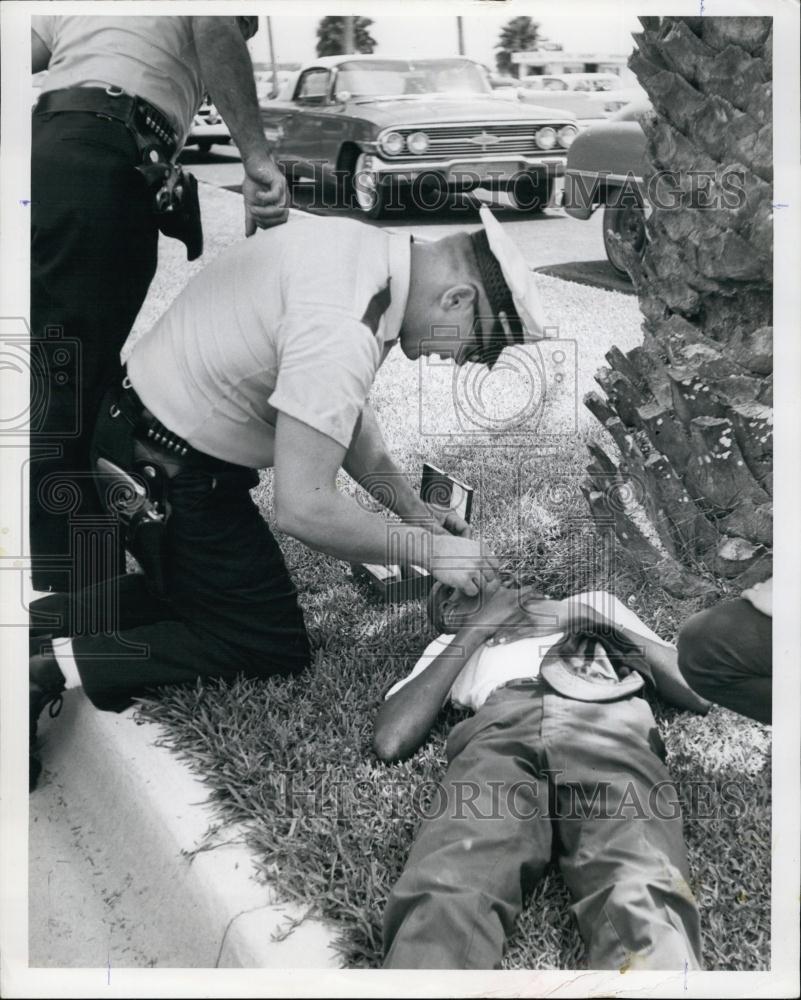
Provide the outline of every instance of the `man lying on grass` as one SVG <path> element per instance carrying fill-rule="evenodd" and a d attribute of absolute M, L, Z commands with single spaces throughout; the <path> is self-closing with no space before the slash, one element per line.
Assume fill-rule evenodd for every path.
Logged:
<path fill-rule="evenodd" d="M 428 808 L 403 874 L 390 895 L 384 917 L 385 968 L 497 968 L 528 891 L 543 874 L 554 850 L 572 898 L 590 969 L 700 969 L 699 917 L 691 889 L 679 801 L 664 762 L 665 751 L 643 691 L 646 681 L 676 706 L 704 713 L 710 705 L 692 692 L 677 670 L 676 652 L 609 593 L 585 593 L 564 601 L 542 599 L 525 590 L 501 588 L 483 602 L 437 583 L 428 608 L 440 636 L 430 644 L 410 675 L 390 689 L 375 722 L 374 748 L 385 762 L 407 757 L 423 744 L 447 699 L 476 713 L 452 729 L 447 744 L 448 771 Z"/>

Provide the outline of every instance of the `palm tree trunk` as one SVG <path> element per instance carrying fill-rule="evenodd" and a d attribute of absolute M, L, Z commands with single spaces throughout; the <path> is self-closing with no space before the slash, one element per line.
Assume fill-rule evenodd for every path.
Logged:
<path fill-rule="evenodd" d="M 595 376 L 605 396 L 591 392 L 584 401 L 614 440 L 620 457 L 614 462 L 600 444 L 593 444 L 584 490 L 599 525 L 604 527 L 677 597 L 743 587 L 772 574 L 772 19 L 767 17 L 644 17 L 629 64 L 652 100 L 653 110 L 642 121 L 647 140 L 648 240 L 642 261 L 630 252 L 627 263 L 644 316 L 642 345 L 625 354 L 613 348 L 606 356 L 609 365 Z"/>

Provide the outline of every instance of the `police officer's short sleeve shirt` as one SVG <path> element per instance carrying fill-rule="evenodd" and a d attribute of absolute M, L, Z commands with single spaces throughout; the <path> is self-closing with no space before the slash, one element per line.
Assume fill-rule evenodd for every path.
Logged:
<path fill-rule="evenodd" d="M 198 450 L 227 461 L 259 469 L 271 463 L 277 415 L 284 412 L 347 448 L 379 367 L 389 347 L 398 337 L 408 294 L 411 240 L 355 221 L 317 218 L 294 221 L 259 233 L 227 249 L 192 280 L 154 327 L 137 342 L 128 361 L 128 373 L 139 396 L 160 421 Z"/>
<path fill-rule="evenodd" d="M 203 85 L 195 47 L 191 17 L 153 16 L 79 16 L 33 15 L 32 28 L 52 55 L 41 92 L 84 86 L 97 87 L 113 86 L 149 101 L 164 113 L 173 124 L 180 143 L 186 138 L 194 115 L 203 97 Z"/>

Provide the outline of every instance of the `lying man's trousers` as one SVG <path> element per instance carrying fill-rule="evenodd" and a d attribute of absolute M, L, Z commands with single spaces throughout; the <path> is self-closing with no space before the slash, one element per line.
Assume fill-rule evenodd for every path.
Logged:
<path fill-rule="evenodd" d="M 528 890 L 542 876 L 556 847 L 559 866 L 574 901 L 572 907 L 585 945 L 588 968 L 674 970 L 701 967 L 699 917 L 691 889 L 677 793 L 663 762 L 664 749 L 647 702 L 638 696 L 611 703 L 586 703 L 564 698 L 536 681 L 514 682 L 495 691 L 477 714 L 454 727 L 448 741 L 449 765 L 439 797 L 433 797 L 403 873 L 390 896 L 384 916 L 385 968 L 489 969 L 498 967 Z"/>
<path fill-rule="evenodd" d="M 167 524 L 165 559 L 166 579 L 163 594 L 157 596 L 143 574 L 123 576 L 70 595 L 53 594 L 32 603 L 32 648 L 42 636 L 73 636 L 72 647 L 85 692 L 98 708 L 120 711 L 136 696 L 153 686 L 191 683 L 199 677 L 233 678 L 240 673 L 255 677 L 298 672 L 309 663 L 309 644 L 297 596 L 278 545 L 248 492 L 259 481 L 256 471 L 208 458 L 203 467 L 187 467 L 170 480 L 168 498 L 173 510 Z"/>
<path fill-rule="evenodd" d="M 677 644 L 679 669 L 690 687 L 703 697 L 757 721 L 768 724 L 772 722 L 772 618 L 757 609 L 747 600 L 740 598 L 721 603 L 690 618 L 680 631 Z"/>

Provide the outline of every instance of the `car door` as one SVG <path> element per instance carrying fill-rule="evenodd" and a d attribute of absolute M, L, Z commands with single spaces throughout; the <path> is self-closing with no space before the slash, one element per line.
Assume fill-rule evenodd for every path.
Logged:
<path fill-rule="evenodd" d="M 321 66 L 315 66 L 303 71 L 298 79 L 293 100 L 295 108 L 295 118 L 291 136 L 291 151 L 294 158 L 305 168 L 312 168 L 316 174 L 319 170 L 320 161 L 325 159 L 322 143 L 323 124 L 325 120 L 325 111 L 331 86 L 331 70 Z"/>
<path fill-rule="evenodd" d="M 289 100 L 279 97 L 274 99 L 266 99 L 260 102 L 260 113 L 265 136 L 276 161 L 283 164 L 292 164 L 292 157 L 289 152 L 295 114 L 293 106 Z"/>
<path fill-rule="evenodd" d="M 323 67 L 311 67 L 303 72 L 298 80 L 294 97 L 295 114 L 291 138 L 291 152 L 302 165 L 308 176 L 319 178 L 320 168 L 330 169 L 335 165 L 345 126 L 342 119 L 343 107 L 341 103 L 333 102 L 331 98 L 332 71 Z"/>

